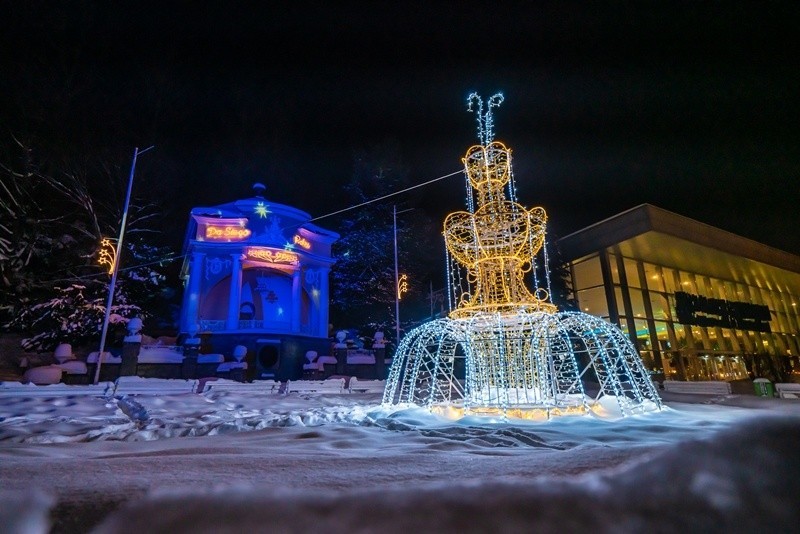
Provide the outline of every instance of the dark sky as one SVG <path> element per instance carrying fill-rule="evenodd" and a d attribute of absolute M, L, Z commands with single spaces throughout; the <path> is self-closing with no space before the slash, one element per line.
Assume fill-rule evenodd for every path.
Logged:
<path fill-rule="evenodd" d="M 265 182 L 269 199 L 293 205 L 318 216 L 350 205 L 341 187 L 352 176 L 353 151 L 388 139 L 399 144 L 414 183 L 459 170 L 465 149 L 477 142 L 474 115 L 466 113 L 466 97 L 474 89 L 486 97 L 501 90 L 507 99 L 496 112 L 496 137 L 512 147 L 520 202 L 548 209 L 552 233 L 561 236 L 645 201 L 800 255 L 800 79 L 797 56 L 800 10 L 798 2 L 391 2 L 65 2 L 1 1 L 0 12 L 0 144 L 15 134 L 74 153 L 103 153 L 126 177 L 134 146 L 157 148 L 141 158 L 136 177 L 155 191 L 164 191 L 174 212 L 164 223 L 166 232 L 182 233 L 190 206 L 215 204 L 250 195 L 253 181 Z M 463 207 L 463 179 L 451 178 L 429 187 L 423 207 L 435 217 Z"/>

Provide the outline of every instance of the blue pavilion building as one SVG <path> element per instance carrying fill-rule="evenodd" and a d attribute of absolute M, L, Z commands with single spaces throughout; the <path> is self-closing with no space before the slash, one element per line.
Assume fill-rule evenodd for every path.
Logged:
<path fill-rule="evenodd" d="M 298 209 L 269 201 L 263 195 L 265 189 L 262 184 L 254 184 L 255 196 L 212 207 L 198 207 L 191 210 L 183 251 L 185 255 L 182 276 L 185 285 L 180 324 L 181 335 L 199 336 L 203 341 L 202 352 L 230 354 L 235 345 L 246 345 L 249 377 L 285 380 L 300 377 L 305 351 L 314 350 L 326 355 L 329 349 L 328 315 L 329 295 L 329 272 L 334 261 L 330 248 L 340 235 L 310 223 L 312 216 Z"/>

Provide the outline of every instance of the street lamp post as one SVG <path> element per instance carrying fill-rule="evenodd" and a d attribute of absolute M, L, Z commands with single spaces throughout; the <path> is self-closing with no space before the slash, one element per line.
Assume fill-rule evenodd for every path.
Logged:
<path fill-rule="evenodd" d="M 400 337 L 399 299 L 399 282 L 398 259 L 397 228 L 397 215 L 396 204 L 393 207 L 393 218 L 394 240 L 394 263 L 395 285 L 395 316 L 396 322 L 395 326 L 396 334 L 396 347 L 399 347 Z"/>
<path fill-rule="evenodd" d="M 398 261 L 398 251 L 397 228 L 397 217 L 398 213 L 404 213 L 413 210 L 413 208 L 406 209 L 398 212 L 395 204 L 393 207 L 393 219 L 394 241 L 394 257 L 395 291 L 395 314 L 396 322 L 395 326 L 396 334 L 396 346 L 399 346 L 400 338 L 399 299 L 400 301 L 401 288 Z"/>
<path fill-rule="evenodd" d="M 150 147 L 140 151 L 137 146 L 135 149 L 132 162 L 126 196 L 124 204 L 119 236 L 117 242 L 112 271 L 112 277 L 109 286 L 109 291 L 107 299 L 98 355 L 93 383 L 97 384 L 99 380 L 101 366 L 107 335 L 111 309 L 121 255 L 126 224 L 136 164 L 138 155 L 151 150 L 155 146 Z"/>

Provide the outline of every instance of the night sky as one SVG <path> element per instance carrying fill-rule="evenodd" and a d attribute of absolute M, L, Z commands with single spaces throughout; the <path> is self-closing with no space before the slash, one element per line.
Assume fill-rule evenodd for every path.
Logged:
<path fill-rule="evenodd" d="M 2 1 L 0 9 L 0 146 L 9 144 L 12 134 L 73 155 L 90 154 L 104 158 L 125 179 L 134 147 L 157 146 L 140 160 L 136 184 L 167 199 L 162 229 L 179 247 L 191 206 L 216 204 L 251 195 L 252 182 L 265 182 L 269 200 L 294 205 L 318 217 L 354 203 L 341 190 L 352 174 L 354 152 L 388 140 L 399 145 L 414 184 L 459 170 L 464 151 L 477 142 L 475 116 L 466 112 L 466 96 L 474 90 L 486 97 L 502 90 L 506 100 L 495 113 L 496 137 L 514 149 L 514 167 L 521 203 L 548 209 L 552 235 L 565 235 L 644 201 L 800 255 L 800 77 L 797 58 L 800 5 L 796 2 L 615 2 L 611 3 L 421 2 L 182 2 L 58 2 Z M 454 176 L 429 187 L 418 207 L 436 218 L 464 206 L 463 179 Z M 335 230 L 336 218 L 319 221 Z"/>

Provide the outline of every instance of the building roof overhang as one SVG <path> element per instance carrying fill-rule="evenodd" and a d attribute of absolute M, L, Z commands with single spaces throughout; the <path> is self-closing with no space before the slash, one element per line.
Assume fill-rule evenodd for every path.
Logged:
<path fill-rule="evenodd" d="M 778 286 L 800 288 L 800 257 L 648 204 L 643 204 L 592 225 L 562 238 L 557 242 L 564 261 L 572 261 L 610 247 L 618 247 L 621 254 L 661 265 L 715 276 L 721 279 L 733 279 L 744 282 L 753 279 L 771 280 Z"/>

